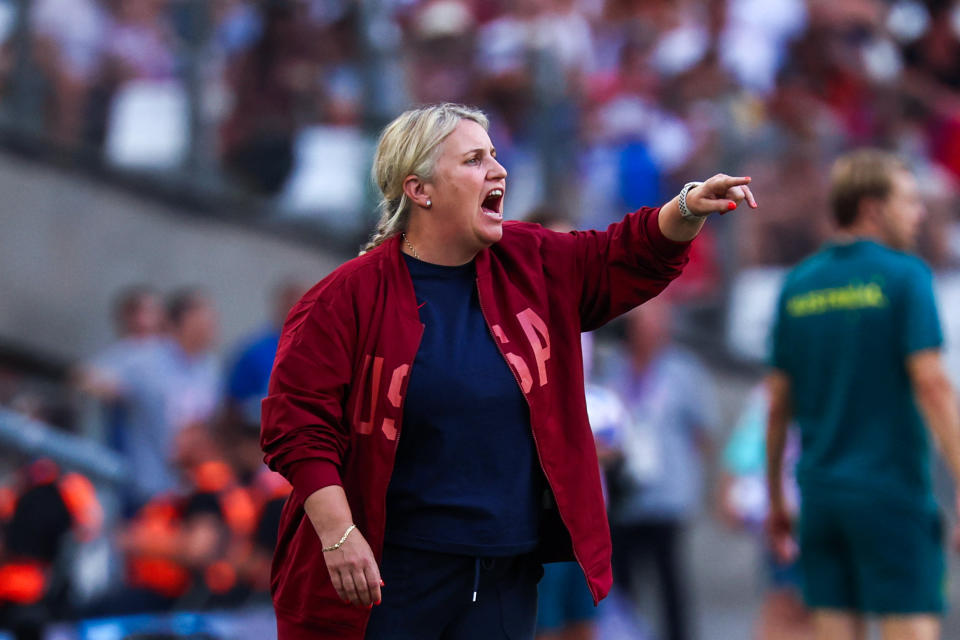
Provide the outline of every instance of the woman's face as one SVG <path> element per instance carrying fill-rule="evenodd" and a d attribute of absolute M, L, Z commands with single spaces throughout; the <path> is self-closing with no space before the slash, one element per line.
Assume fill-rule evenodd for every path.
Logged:
<path fill-rule="evenodd" d="M 433 205 L 424 213 L 441 236 L 461 246 L 465 252 L 475 253 L 500 240 L 502 236 L 503 202 L 507 172 L 496 159 L 496 152 L 485 129 L 477 123 L 470 120 L 461 120 L 454 131 L 441 144 L 432 179 L 423 186 Z"/>

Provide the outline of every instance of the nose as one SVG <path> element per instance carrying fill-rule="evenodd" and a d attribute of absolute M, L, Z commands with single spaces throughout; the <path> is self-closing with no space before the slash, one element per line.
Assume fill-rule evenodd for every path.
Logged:
<path fill-rule="evenodd" d="M 508 173 L 504 166 L 494 157 L 490 156 L 493 164 L 488 173 L 490 179 L 497 180 L 502 180 L 506 178 Z"/>

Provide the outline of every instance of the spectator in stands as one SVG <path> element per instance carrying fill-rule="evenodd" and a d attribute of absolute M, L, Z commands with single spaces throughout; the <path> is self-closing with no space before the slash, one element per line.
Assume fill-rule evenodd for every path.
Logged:
<path fill-rule="evenodd" d="M 226 442 L 230 443 L 231 455 L 244 483 L 252 480 L 263 467 L 261 450 L 259 444 L 261 401 L 265 398 L 283 323 L 291 308 L 307 290 L 306 286 L 298 280 L 288 279 L 281 282 L 275 287 L 272 297 L 273 308 L 269 327 L 244 342 L 237 350 L 227 375 L 225 400 L 221 428 Z"/>
<path fill-rule="evenodd" d="M 258 41 L 233 63 L 227 74 L 229 84 L 232 88 L 234 109 L 224 124 L 222 131 L 222 149 L 224 166 L 228 172 L 246 188 L 263 195 L 274 195 L 282 188 L 293 166 L 293 144 L 296 130 L 301 123 L 303 103 L 315 88 L 314 81 L 317 71 L 299 3 L 282 0 L 269 4 L 264 10 L 264 26 Z"/>
<path fill-rule="evenodd" d="M 100 389 L 99 397 L 122 405 L 125 412 L 122 452 L 131 468 L 136 470 L 133 483 L 128 487 L 127 508 L 132 509 L 159 492 L 170 490 L 176 486 L 176 479 L 170 467 L 173 440 L 178 432 L 187 425 L 210 421 L 219 405 L 222 389 L 220 367 L 212 351 L 218 332 L 218 318 L 210 299 L 198 288 L 184 288 L 171 295 L 168 302 L 169 337 L 132 352 L 130 357 L 99 364 L 97 376 L 111 381 L 113 387 Z"/>
<path fill-rule="evenodd" d="M 228 57 L 243 53 L 253 45 L 263 28 L 262 20 L 256 2 L 252 0 L 221 0 L 211 3 L 211 20 L 214 25 L 213 37 L 220 52 Z"/>
<path fill-rule="evenodd" d="M 240 579 L 241 571 L 248 561 L 250 538 L 256 526 L 256 508 L 250 493 L 238 483 L 218 444 L 207 426 L 195 423 L 177 433 L 174 460 L 184 480 L 182 491 L 161 493 L 154 496 L 141 508 L 127 527 L 120 532 L 118 540 L 127 557 L 127 577 L 123 591 L 114 595 L 104 606 L 113 613 L 130 613 L 140 611 L 166 611 L 176 606 L 191 608 L 219 607 L 242 602 L 250 591 Z"/>
<path fill-rule="evenodd" d="M 618 65 L 614 70 L 592 75 L 584 136 L 592 151 L 592 162 L 609 165 L 603 169 L 593 168 L 590 176 L 613 174 L 608 184 L 590 185 L 591 199 L 612 200 L 610 204 L 598 210 L 591 208 L 586 225 L 601 227 L 612 222 L 611 212 L 639 207 L 642 202 L 658 201 L 666 190 L 667 176 L 681 169 L 698 151 L 691 127 L 676 111 L 677 104 L 668 104 L 665 95 L 674 97 L 680 93 L 664 91 L 663 80 L 654 65 L 654 43 L 649 35 L 625 41 L 618 55 Z"/>
<path fill-rule="evenodd" d="M 277 543 L 282 510 L 292 490 L 291 486 L 281 475 L 262 466 L 248 488 L 257 509 L 257 521 L 248 561 L 245 566 L 243 577 L 245 581 L 255 593 L 269 594 L 270 586 L 270 569 Z"/>
<path fill-rule="evenodd" d="M 50 86 L 51 100 L 48 120 L 52 136 L 57 143 L 73 149 L 84 139 L 85 122 L 89 115 L 89 99 L 92 88 L 99 79 L 104 59 L 106 36 L 110 24 L 108 13 L 99 0 L 36 0 L 30 4 L 29 22 L 32 30 L 34 58 Z"/>
<path fill-rule="evenodd" d="M 260 417 L 260 402 L 266 396 L 269 379 L 280 336 L 280 330 L 291 308 L 309 288 L 299 281 L 288 278 L 277 285 L 272 294 L 272 309 L 270 322 L 268 327 L 243 342 L 238 348 L 233 358 L 227 377 L 226 401 L 229 407 L 238 413 L 243 422 L 254 427 L 259 431 Z"/>
<path fill-rule="evenodd" d="M 74 385 L 80 390 L 104 398 L 115 397 L 121 382 L 110 373 L 123 370 L 144 351 L 158 344 L 162 332 L 166 329 L 167 319 L 161 296 L 151 285 L 136 284 L 123 289 L 115 298 L 113 312 L 117 341 L 77 367 L 73 374 Z"/>
<path fill-rule="evenodd" d="M 463 0 L 436 0 L 421 3 L 416 9 L 410 22 L 408 36 L 410 89 L 413 100 L 418 103 L 430 103 L 443 101 L 468 102 L 473 99 L 474 75 L 477 70 L 473 63 L 476 29 L 475 19 L 468 3 Z"/>
<path fill-rule="evenodd" d="M 659 297 L 626 315 L 626 359 L 609 363 L 602 379 L 625 400 L 632 419 L 630 428 L 624 435 L 624 463 L 621 471 L 611 484 L 610 514 L 615 584 L 626 594 L 638 597 L 637 569 L 639 565 L 653 563 L 661 602 L 663 637 L 669 640 L 682 640 L 692 637 L 692 616 L 689 598 L 687 571 L 684 565 L 684 533 L 701 506 L 704 462 L 708 458 L 717 424 L 717 406 L 713 383 L 705 367 L 691 354 L 670 342 L 671 308 L 668 301 Z"/>
<path fill-rule="evenodd" d="M 131 80 L 166 80 L 175 78 L 178 70 L 177 44 L 168 11 L 169 0 L 122 0 L 114 3 L 114 20 L 107 38 L 107 57 L 115 84 L 120 86 Z"/>
<path fill-rule="evenodd" d="M 531 111 L 536 100 L 533 73 L 529 60 L 530 52 L 536 42 L 535 35 L 544 7 L 536 0 L 523 0 L 509 5 L 504 13 L 482 27 L 477 34 L 477 47 L 476 58 L 473 64 L 476 68 L 480 99 L 490 110 L 494 120 L 502 121 L 510 138 L 520 140 L 529 134 Z"/>
<path fill-rule="evenodd" d="M 50 459 L 40 459 L 21 469 L 16 486 L 3 487 L 4 503 L 0 509 L 0 629 L 11 630 L 17 640 L 41 640 L 44 625 L 68 614 L 69 559 L 64 553 L 64 541 L 72 533 L 78 541 L 89 541 L 99 534 L 103 523 L 103 511 L 93 486 L 87 478 L 77 473 L 62 473 Z"/>
<path fill-rule="evenodd" d="M 200 607 L 222 607 L 241 603 L 250 595 L 249 566 L 252 537 L 259 523 L 260 498 L 242 483 L 229 459 L 223 441 L 206 425 L 192 425 L 179 432 L 176 443 L 175 465 L 185 480 L 185 491 L 182 506 L 182 523 L 185 533 L 184 542 L 188 557 L 195 563 L 195 586 L 199 587 L 193 595 L 193 605 Z M 218 530 L 219 536 L 211 535 Z"/>
<path fill-rule="evenodd" d="M 121 372 L 137 367 L 137 361 L 148 357 L 150 351 L 157 348 L 167 324 L 166 314 L 160 294 L 150 285 L 137 284 L 125 288 L 115 298 L 113 306 L 113 317 L 117 340 L 97 354 L 74 368 L 70 375 L 72 385 L 81 392 L 103 401 L 99 415 L 100 423 L 94 426 L 101 432 L 87 434 L 99 438 L 107 445 L 119 452 L 125 451 L 128 435 L 125 429 L 127 422 L 126 408 L 122 403 L 114 402 L 119 396 L 122 385 Z"/>
<path fill-rule="evenodd" d="M 568 0 L 522 0 L 505 5 L 504 13 L 483 26 L 477 34 L 477 49 L 473 66 L 476 70 L 480 102 L 490 109 L 495 126 L 503 126 L 501 148 L 509 152 L 504 155 L 511 164 L 513 155 L 531 155 L 531 170 L 537 171 L 546 193 L 552 197 L 567 199 L 575 195 L 576 145 L 580 131 L 579 99 L 586 75 L 593 67 L 593 42 L 589 24 Z"/>

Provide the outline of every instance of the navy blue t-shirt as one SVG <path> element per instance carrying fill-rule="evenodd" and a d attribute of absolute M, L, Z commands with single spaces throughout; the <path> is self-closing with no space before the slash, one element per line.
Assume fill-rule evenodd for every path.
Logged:
<path fill-rule="evenodd" d="M 492 338 L 480 309 L 473 263 L 457 267 L 434 265 L 404 255 L 411 274 L 425 332 L 411 370 L 394 470 L 387 494 L 386 541 L 392 544 L 440 552 L 482 556 L 505 556 L 531 552 L 538 544 L 539 514 L 544 483 L 532 436 L 528 406 L 515 377 Z"/>

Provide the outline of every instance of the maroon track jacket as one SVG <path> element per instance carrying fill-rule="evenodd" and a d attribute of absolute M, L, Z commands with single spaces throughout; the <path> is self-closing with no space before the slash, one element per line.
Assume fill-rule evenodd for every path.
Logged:
<path fill-rule="evenodd" d="M 385 497 L 402 428 L 403 406 L 410 371 L 423 332 L 411 278 L 401 255 L 401 239 L 396 236 L 364 255 L 348 261 L 311 289 L 291 311 L 282 332 L 267 398 L 263 401 L 261 442 L 267 464 L 290 481 L 294 489 L 283 510 L 273 567 L 272 591 L 278 619 L 311 629 L 310 638 L 362 639 L 370 610 L 341 602 L 332 587 L 319 540 L 302 506 L 307 496 L 331 483 L 343 485 L 355 522 L 380 561 L 385 527 Z M 580 332 L 592 330 L 660 293 L 686 264 L 689 243 L 676 243 L 664 237 L 658 226 L 658 209 L 643 208 L 603 231 L 556 233 L 530 223 L 504 222 L 502 240 L 476 256 L 478 294 L 484 317 L 529 404 L 531 426 L 542 469 L 556 502 L 555 516 L 542 530 L 540 556 L 546 561 L 575 559 L 581 566 L 595 601 L 604 598 L 611 585 L 611 545 L 595 450 L 585 405 Z"/>

